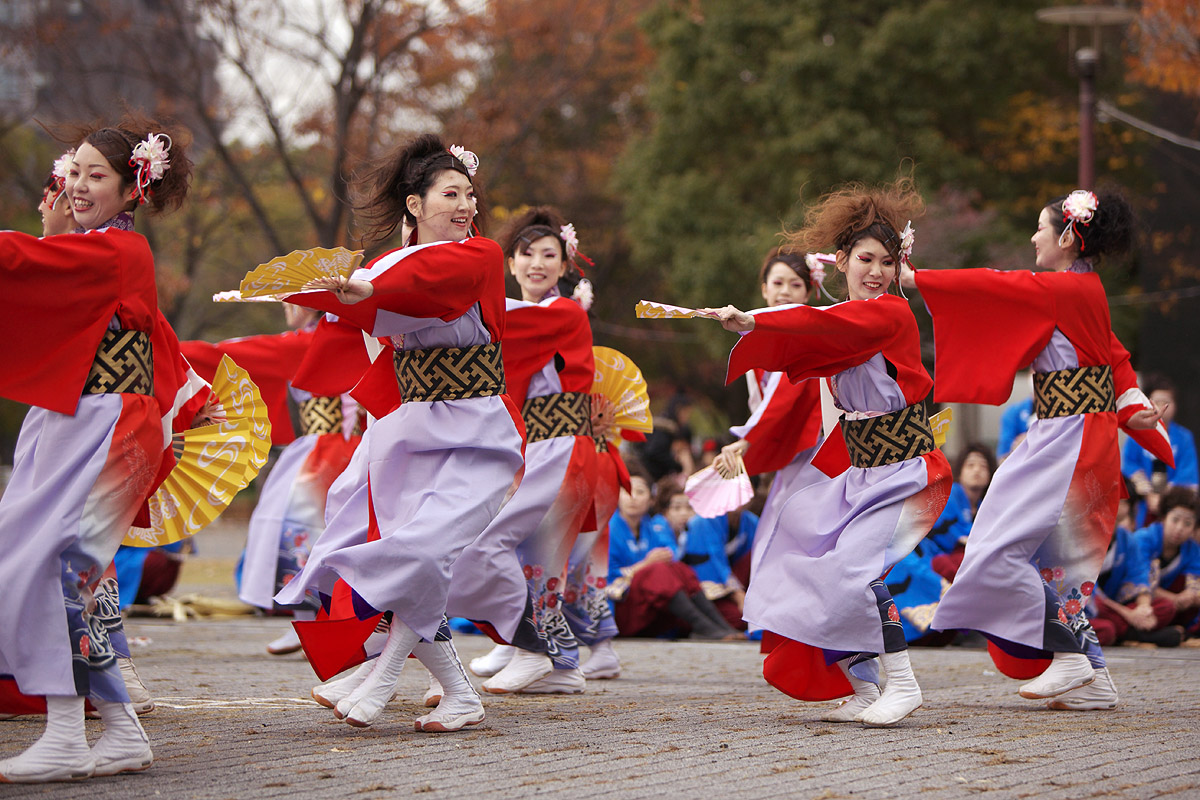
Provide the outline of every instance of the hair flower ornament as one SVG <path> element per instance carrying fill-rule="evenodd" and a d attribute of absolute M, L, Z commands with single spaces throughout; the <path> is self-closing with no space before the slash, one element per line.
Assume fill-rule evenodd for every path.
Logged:
<path fill-rule="evenodd" d="M 1078 224 L 1088 226 L 1098 207 L 1098 198 L 1093 192 L 1083 189 L 1078 189 L 1071 192 L 1062 203 L 1063 215 L 1063 220 L 1066 225 L 1059 238 L 1059 247 L 1066 247 L 1073 235 L 1080 240 L 1080 251 L 1084 249 L 1083 238 L 1077 229 Z"/>
<path fill-rule="evenodd" d="M 480 165 L 480 161 L 478 157 L 474 152 L 467 150 L 463 147 L 458 145 L 451 145 L 448 149 L 451 155 L 458 159 L 466 168 L 469 176 L 474 177 Z"/>
<path fill-rule="evenodd" d="M 153 181 L 160 180 L 170 167 L 169 158 L 169 151 L 173 141 L 167 134 L 151 133 L 133 149 L 129 164 L 136 168 L 134 194 L 139 204 L 145 204 L 151 194 L 150 185 Z"/>
<path fill-rule="evenodd" d="M 805 257 L 805 263 L 809 270 L 810 277 L 824 296 L 833 302 L 839 302 L 824 288 L 824 282 L 826 275 L 825 267 L 836 264 L 836 256 L 832 254 L 818 253 L 807 253 Z"/>
<path fill-rule="evenodd" d="M 65 195 L 66 180 L 69 174 L 75 150 L 73 147 L 53 162 L 52 173 L 54 177 L 54 184 L 53 188 L 54 196 L 50 204 L 51 209 L 56 208 L 58 201 Z"/>
<path fill-rule="evenodd" d="M 910 219 L 901 233 L 899 250 L 902 262 L 911 264 L 911 256 L 915 241 L 915 230 L 911 224 Z"/>
<path fill-rule="evenodd" d="M 574 261 L 579 249 L 579 242 L 578 235 L 572 223 L 564 224 L 560 229 L 560 235 L 566 248 L 566 259 L 570 262 Z"/>
<path fill-rule="evenodd" d="M 571 299 L 575 300 L 585 311 L 589 310 L 594 302 L 594 290 L 593 285 L 588 279 L 584 278 L 579 281 L 574 290 Z"/>

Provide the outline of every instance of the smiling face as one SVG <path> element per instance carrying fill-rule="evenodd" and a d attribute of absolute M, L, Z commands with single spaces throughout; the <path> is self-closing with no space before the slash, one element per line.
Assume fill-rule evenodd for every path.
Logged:
<path fill-rule="evenodd" d="M 516 254 L 508 259 L 508 265 L 522 291 L 522 299 L 529 302 L 540 302 L 566 272 L 562 246 L 556 237 L 545 235 L 529 243 L 519 242 Z"/>
<path fill-rule="evenodd" d="M 775 262 L 769 268 L 761 288 L 762 295 L 768 307 L 772 307 L 789 304 L 802 304 L 807 301 L 809 290 L 804 280 L 789 266 L 783 262 Z"/>
<path fill-rule="evenodd" d="M 410 195 L 406 198 L 406 205 L 417 221 L 417 244 L 423 244 L 442 241 L 461 241 L 467 238 L 477 205 L 474 190 L 468 176 L 455 170 L 447 169 L 438 173 L 424 196 Z"/>
<path fill-rule="evenodd" d="M 38 207 L 42 220 L 44 237 L 67 233 L 74 229 L 75 223 L 69 199 L 65 195 L 65 191 L 61 192 L 53 188 L 44 189 L 42 200 Z"/>
<path fill-rule="evenodd" d="M 99 227 L 122 211 L 132 208 L 134 202 L 129 195 L 129 188 L 104 156 L 93 146 L 85 142 L 81 145 L 73 156 L 66 183 L 66 189 L 75 221 L 80 226 L 88 230 Z"/>
<path fill-rule="evenodd" d="M 1031 239 L 1035 249 L 1035 264 L 1038 269 L 1048 271 L 1064 271 L 1075 261 L 1075 246 L 1073 240 L 1065 247 L 1059 245 L 1058 241 L 1060 235 L 1053 226 L 1053 211 L 1048 207 L 1043 209 L 1039 217 L 1037 228 Z"/>
<path fill-rule="evenodd" d="M 840 250 L 836 254 L 838 270 L 844 273 L 846 277 L 849 299 L 854 300 L 873 299 L 887 292 L 896 275 L 897 267 L 896 260 L 876 238 L 866 237 L 853 244 L 850 253 Z"/>

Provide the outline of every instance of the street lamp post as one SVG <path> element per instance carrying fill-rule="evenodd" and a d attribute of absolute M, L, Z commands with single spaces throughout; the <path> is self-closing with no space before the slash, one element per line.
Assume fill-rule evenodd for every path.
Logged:
<path fill-rule="evenodd" d="M 1070 47 L 1080 84 L 1079 99 L 1079 143 L 1078 188 L 1093 189 L 1095 180 L 1095 113 L 1096 105 L 1095 80 L 1098 70 L 1100 51 L 1100 34 L 1102 26 L 1124 26 L 1136 17 L 1136 13 L 1126 8 L 1099 6 L 1057 6 L 1036 11 L 1037 20 L 1047 23 L 1068 26 Z M 1090 28 L 1092 32 L 1092 45 L 1075 48 L 1076 28 Z"/>

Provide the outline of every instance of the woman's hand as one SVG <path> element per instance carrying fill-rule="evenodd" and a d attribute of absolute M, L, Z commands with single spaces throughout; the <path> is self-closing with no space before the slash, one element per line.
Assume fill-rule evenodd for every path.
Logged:
<path fill-rule="evenodd" d="M 1164 404 L 1163 407 L 1150 410 L 1145 409 L 1135 412 L 1126 423 L 1127 427 L 1139 430 L 1146 430 L 1154 428 L 1161 418 L 1168 404 Z"/>
<path fill-rule="evenodd" d="M 915 271 L 907 261 L 902 261 L 900 269 L 899 281 L 903 289 L 915 290 L 917 287 L 915 276 Z"/>
<path fill-rule="evenodd" d="M 719 320 L 725 329 L 734 332 L 748 332 L 753 330 L 755 326 L 755 321 L 753 316 L 731 305 L 720 308 L 711 308 L 697 309 L 706 316 Z"/>
<path fill-rule="evenodd" d="M 712 467 L 721 477 L 731 477 L 737 473 L 737 460 L 749 449 L 750 443 L 744 438 L 723 447 L 721 451 L 713 460 Z"/>
<path fill-rule="evenodd" d="M 648 564 L 669 561 L 674 558 L 674 554 L 670 548 L 664 547 L 659 547 L 649 551 L 643 562 Z"/>
<path fill-rule="evenodd" d="M 210 394 L 204 405 L 197 413 L 193 419 L 190 426 L 192 429 L 225 422 L 227 418 L 225 410 L 223 406 L 216 395 L 210 392 Z"/>
<path fill-rule="evenodd" d="M 304 285 L 303 290 L 324 290 L 333 292 L 339 301 L 348 305 L 355 304 L 371 297 L 373 293 L 373 286 L 370 282 L 341 276 L 330 276 L 312 280 Z"/>
<path fill-rule="evenodd" d="M 1157 623 L 1157 621 L 1151 606 L 1148 604 L 1138 604 L 1133 609 L 1128 609 L 1127 613 L 1123 615 L 1130 626 L 1136 629 L 1144 631 L 1149 631 L 1153 629 Z"/>

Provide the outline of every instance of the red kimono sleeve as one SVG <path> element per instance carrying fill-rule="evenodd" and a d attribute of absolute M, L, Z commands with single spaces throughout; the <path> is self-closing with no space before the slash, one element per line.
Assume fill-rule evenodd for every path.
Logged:
<path fill-rule="evenodd" d="M 1057 321 L 1053 294 L 1040 287 L 1033 272 L 1024 271 L 1000 271 L 988 269 L 921 270 L 916 273 L 917 284 L 933 319 L 936 381 L 933 398 L 938 402 L 961 402 L 999 405 L 1008 401 L 1016 372 L 1030 365 L 1039 352 L 1049 343 Z"/>
<path fill-rule="evenodd" d="M 380 311 L 412 317 L 435 318 L 450 322 L 461 316 L 477 303 L 481 304 L 483 321 L 498 341 L 502 332 L 503 292 L 496 296 L 486 290 L 503 281 L 503 258 L 500 248 L 494 241 L 481 237 L 475 237 L 459 242 L 446 242 L 392 251 L 372 261 L 359 276 L 373 283 L 374 291 L 370 298 L 351 305 L 340 303 L 332 292 L 306 292 L 286 297 L 288 302 L 329 312 L 375 336 Z"/>
<path fill-rule="evenodd" d="M 594 379 L 594 362 L 592 350 L 592 334 L 586 311 L 576 302 L 559 296 L 549 303 L 518 306 L 507 311 L 503 347 L 503 353 L 507 393 L 519 409 L 525 402 L 531 377 L 542 369 L 550 359 L 558 355 L 563 359 L 559 377 L 563 391 L 589 392 Z"/>
<path fill-rule="evenodd" d="M 109 231 L 86 234 L 67 234 L 41 239 L 17 232 L 0 232 L 0 284 L 3 288 L 5 312 L 0 318 L 0 336 L 7 354 L 0 375 L 0 396 L 66 414 L 74 413 L 99 343 L 114 313 L 126 327 L 153 333 L 157 308 L 152 257 L 143 237 L 128 231 Z"/>
<path fill-rule="evenodd" d="M 1152 429 L 1137 429 L 1128 427 L 1127 423 L 1133 414 L 1141 410 L 1153 410 L 1153 405 L 1138 386 L 1136 374 L 1132 368 L 1130 355 L 1115 335 L 1111 334 L 1112 361 L 1115 389 L 1117 396 L 1117 411 L 1118 423 L 1125 432 L 1159 460 L 1174 468 L 1174 457 L 1166 427 L 1160 422 Z"/>
<path fill-rule="evenodd" d="M 760 474 L 779 470 L 792 461 L 798 453 L 816 444 L 820 434 L 821 422 L 819 384 L 817 380 L 807 380 L 794 384 L 782 379 L 771 395 L 753 427 L 743 437 L 751 445 L 743 458 L 749 475 Z"/>
<path fill-rule="evenodd" d="M 332 397 L 349 392 L 358 382 L 371 364 L 362 331 L 358 328 L 340 320 L 333 321 L 323 316 L 312 334 L 310 344 L 292 378 L 292 385 L 313 395 Z"/>
<path fill-rule="evenodd" d="M 755 314 L 755 329 L 742 336 L 731 352 L 727 374 L 727 384 L 754 368 L 786 372 L 793 382 L 815 377 L 826 377 L 864 363 L 896 340 L 906 324 L 915 326 L 906 301 L 889 294 L 871 300 L 846 302 L 826 307 L 799 306 L 777 310 L 766 310 Z"/>

